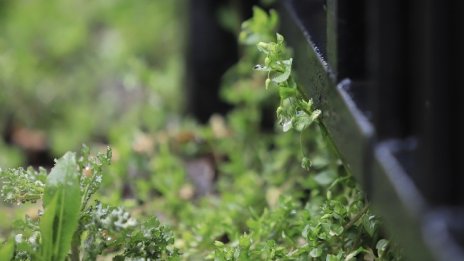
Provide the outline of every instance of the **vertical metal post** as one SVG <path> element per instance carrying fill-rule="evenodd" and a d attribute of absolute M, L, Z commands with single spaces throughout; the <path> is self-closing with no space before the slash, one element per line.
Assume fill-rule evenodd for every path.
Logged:
<path fill-rule="evenodd" d="M 252 6 L 257 3 L 257 0 L 189 0 L 189 7 L 187 55 L 186 78 L 186 109 L 187 113 L 192 115 L 202 122 L 206 122 L 213 113 L 224 113 L 228 111 L 230 106 L 222 101 L 219 96 L 219 88 L 222 76 L 228 68 L 237 62 L 238 58 L 238 48 L 236 36 L 222 27 L 219 21 L 220 9 L 233 6 L 238 14 L 244 19 L 248 18 L 251 14 Z"/>

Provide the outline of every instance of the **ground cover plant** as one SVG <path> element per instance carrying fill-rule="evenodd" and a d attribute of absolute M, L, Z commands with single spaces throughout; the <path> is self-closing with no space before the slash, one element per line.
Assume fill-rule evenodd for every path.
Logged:
<path fill-rule="evenodd" d="M 321 130 L 320 113 L 292 78 L 292 58 L 283 36 L 276 34 L 278 15 L 273 11 L 267 12 L 255 7 L 253 18 L 243 23 L 239 39 L 243 46 L 241 59 L 224 77 L 221 96 L 234 106 L 234 110 L 225 116 L 214 115 L 206 126 L 187 118 L 170 117 L 151 128 L 133 128 L 127 130 L 117 127 L 108 134 L 112 149 L 104 150 L 99 145 L 91 146 L 96 152 L 84 146 L 79 154 L 67 153 L 56 161 L 52 169 L 4 169 L 0 170 L 1 198 L 11 204 L 21 203 L 27 207 L 28 218 L 19 217 L 15 224 L 0 234 L 6 239 L 0 249 L 0 259 L 59 260 L 206 260 L 396 260 L 401 259 L 381 229 L 379 219 L 370 212 L 364 196 L 351 176 L 347 173 Z M 263 126 L 268 110 L 276 107 L 276 129 L 270 129 Z"/>
<path fill-rule="evenodd" d="M 113 260 L 123 260 L 127 258 L 166 259 L 177 255 L 177 251 L 166 247 L 174 242 L 172 236 L 160 224 L 156 218 L 152 217 L 140 223 L 121 207 L 108 206 L 97 201 L 93 203 L 89 202 L 93 194 L 98 190 L 102 180 L 102 168 L 109 164 L 111 160 L 111 152 L 109 148 L 105 154 L 90 155 L 89 147 L 84 146 L 80 158 L 69 152 L 58 160 L 48 175 L 45 169 L 36 171 L 31 168 L 27 169 L 12 169 L 3 171 L 1 176 L 2 184 L 1 196 L 5 200 L 12 203 L 22 204 L 39 200 L 43 202 L 43 213 L 38 214 L 41 218 L 33 219 L 27 216 L 25 221 L 20 221 L 15 224 L 16 236 L 4 245 L 0 254 L 0 260 L 82 260 L 95 260 L 98 255 L 119 252 Z"/>

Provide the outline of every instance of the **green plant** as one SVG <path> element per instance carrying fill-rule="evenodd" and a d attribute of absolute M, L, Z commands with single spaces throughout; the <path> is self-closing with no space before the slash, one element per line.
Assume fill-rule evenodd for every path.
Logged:
<path fill-rule="evenodd" d="M 216 250 L 210 257 L 216 260 L 351 260 L 361 257 L 365 260 L 395 260 L 399 258 L 379 232 L 379 220 L 371 214 L 362 194 L 351 176 L 344 169 L 332 151 L 323 158 L 320 148 L 330 149 L 320 144 L 325 143 L 319 127 L 311 125 L 318 121 L 321 111 L 313 108 L 312 100 L 307 98 L 301 87 L 297 85 L 292 76 L 292 61 L 282 35 L 277 34 L 276 41 L 266 42 L 258 41 L 257 48 L 264 56 L 264 64 L 256 64 L 255 69 L 266 73 L 265 89 L 277 89 L 280 99 L 280 104 L 276 112 L 279 124 L 285 133 L 293 129 L 303 135 L 308 132 L 313 135 L 319 145 L 319 156 L 310 161 L 303 149 L 308 145 L 301 138 L 300 146 L 303 153 L 302 166 L 313 175 L 302 179 L 310 193 L 309 200 L 303 203 L 290 196 L 281 196 L 278 205 L 270 210 L 266 210 L 260 215 L 248 220 L 248 230 L 233 242 L 226 244 L 216 240 Z M 268 35 L 264 37 L 262 32 L 267 30 L 262 26 L 268 18 L 255 8 L 255 16 L 243 24 L 245 39 L 254 39 L 254 41 L 242 41 L 246 44 L 255 43 L 257 39 L 267 39 Z"/>
<path fill-rule="evenodd" d="M 96 193 L 102 181 L 103 167 L 109 165 L 111 160 L 111 149 L 92 157 L 88 147 L 84 146 L 79 157 L 69 152 L 59 159 L 48 175 L 44 168 L 36 171 L 31 168 L 0 170 L 1 195 L 4 200 L 11 203 L 23 204 L 29 202 L 34 203 L 38 201 L 43 201 L 43 212 L 35 219 L 28 217 L 23 221 L 16 221 L 16 234 L 13 241 L 8 241 L 0 248 L 1 260 L 81 260 L 96 260 L 97 256 L 113 253 L 115 261 L 127 258 L 144 258 L 148 260 L 175 258 L 179 252 L 170 246 L 173 242 L 170 232 L 160 224 L 154 216 L 140 223 L 121 207 L 110 207 L 99 202 L 89 204 L 92 195 Z"/>

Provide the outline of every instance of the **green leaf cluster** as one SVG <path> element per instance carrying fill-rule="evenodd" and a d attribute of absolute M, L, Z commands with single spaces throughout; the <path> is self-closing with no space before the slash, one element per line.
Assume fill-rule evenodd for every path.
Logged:
<path fill-rule="evenodd" d="M 289 52 L 285 45 L 284 37 L 277 33 L 275 42 L 259 42 L 257 45 L 258 50 L 265 56 L 263 65 L 259 64 L 255 66 L 255 70 L 266 72 L 267 76 L 265 83 L 266 89 L 271 88 L 277 88 L 280 99 L 280 104 L 276 111 L 279 123 L 282 127 L 284 132 L 294 129 L 301 132 L 317 120 L 321 113 L 321 111 L 313 108 L 313 103 L 311 99 L 308 99 L 301 89 L 296 83 L 292 76 L 292 63 L 293 59 L 289 57 Z"/>

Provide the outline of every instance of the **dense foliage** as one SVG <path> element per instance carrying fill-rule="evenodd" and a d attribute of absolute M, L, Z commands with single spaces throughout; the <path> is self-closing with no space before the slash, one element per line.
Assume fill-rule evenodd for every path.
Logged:
<path fill-rule="evenodd" d="M 69 152 L 56 161 L 53 169 L 0 169 L 1 198 L 8 203 L 26 206 L 26 219 L 19 218 L 11 230 L 11 224 L 0 224 L 5 242 L 0 248 L 0 259 L 59 260 L 94 260 L 98 259 L 131 260 L 355 260 L 400 260 L 380 228 L 379 219 L 371 213 L 363 195 L 330 146 L 319 119 L 321 114 L 292 78 L 292 58 L 283 37 L 276 33 L 279 18 L 276 12 L 255 8 L 253 18 L 243 23 L 239 39 L 243 46 L 241 60 L 225 74 L 221 91 L 224 99 L 235 107 L 227 116 L 213 115 L 208 125 L 200 125 L 188 118 L 181 119 L 162 110 L 174 111 L 167 106 L 143 107 L 135 113 L 127 110 L 120 122 L 107 125 L 96 133 L 108 137 L 112 147 L 105 152 L 93 153 L 85 145 L 79 156 Z M 135 57 L 137 72 L 129 81 L 147 84 L 154 87 L 145 91 L 171 100 L 169 93 L 157 92 L 155 86 L 163 83 L 148 79 L 162 77 Z M 47 132 L 50 137 L 76 133 L 80 138 L 54 148 L 59 152 L 95 132 L 90 128 L 83 134 L 72 125 L 66 125 L 66 131 L 52 127 Z M 275 130 L 268 130 L 263 123 L 270 109 L 276 107 L 277 122 Z M 101 3 L 109 18 L 117 14 L 123 17 L 125 12 L 118 4 L 105 6 Z M 79 119 L 63 105 L 60 120 L 73 122 Z M 165 81 L 176 81 L 177 73 L 166 75 Z M 154 5 L 163 6 L 166 2 L 154 0 Z M 50 122 L 45 113 L 40 123 Z M 114 19 L 124 27 L 124 18 Z M 59 138 L 51 138 L 54 147 Z M 43 77 L 44 72 L 38 72 L 36 77 Z M 95 113 L 96 119 L 106 114 Z M 51 80 L 62 81 L 49 74 Z M 10 103 L 11 110 L 19 105 Z M 56 99 L 60 104 L 68 101 Z M 81 104 L 87 110 L 93 109 Z M 151 113 L 148 119 L 144 113 Z"/>

